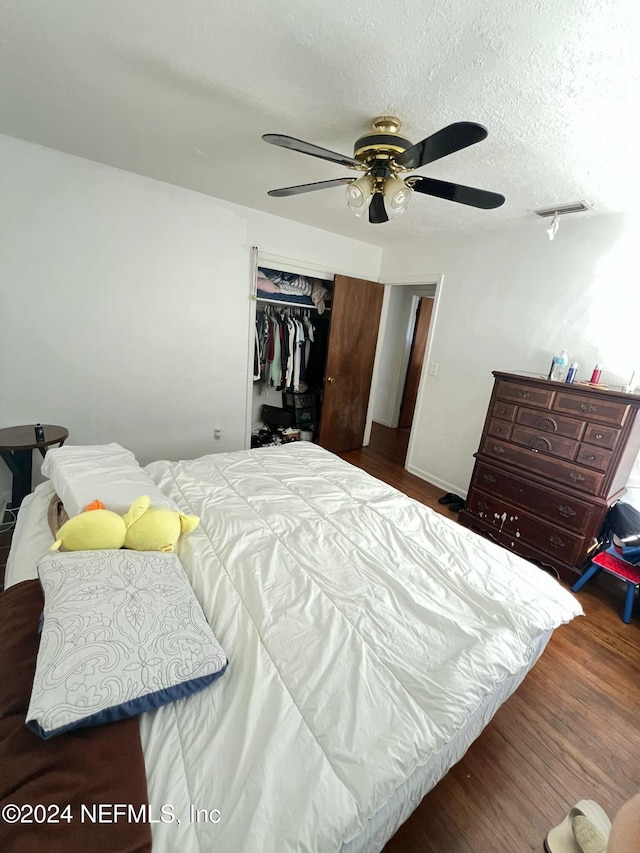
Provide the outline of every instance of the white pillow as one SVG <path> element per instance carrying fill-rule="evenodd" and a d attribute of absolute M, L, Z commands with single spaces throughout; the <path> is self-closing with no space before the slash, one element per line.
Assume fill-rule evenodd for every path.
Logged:
<path fill-rule="evenodd" d="M 84 511 L 87 505 L 97 499 L 103 502 L 106 508 L 123 515 L 137 498 L 148 494 L 152 506 L 165 506 L 175 510 L 177 506 L 160 489 L 140 466 L 133 453 L 115 442 L 107 445 L 85 446 L 65 445 L 48 451 L 42 465 L 42 474 L 49 478 L 68 515 L 72 517 Z"/>
<path fill-rule="evenodd" d="M 47 555 L 37 567 L 44 594 L 44 619 L 30 704 L 26 717 L 27 726 L 45 739 L 76 728 L 106 723 L 141 714 L 204 689 L 224 673 L 228 661 L 203 613 L 176 554 L 119 550 L 101 550 Z"/>

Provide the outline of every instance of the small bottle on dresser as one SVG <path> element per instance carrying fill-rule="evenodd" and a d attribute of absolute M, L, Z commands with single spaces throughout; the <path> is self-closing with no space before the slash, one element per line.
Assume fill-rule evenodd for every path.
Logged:
<path fill-rule="evenodd" d="M 41 443 L 45 441 L 44 431 L 42 426 L 39 422 L 38 424 L 36 424 L 34 429 L 36 442 Z"/>
<path fill-rule="evenodd" d="M 565 383 L 574 383 L 576 375 L 578 366 L 579 366 L 577 362 L 572 362 L 567 373 Z"/>
<path fill-rule="evenodd" d="M 635 389 L 636 379 L 636 374 L 635 370 L 632 374 L 628 384 L 623 386 L 622 391 L 626 393 L 634 393 Z"/>
<path fill-rule="evenodd" d="M 554 356 L 552 362 L 549 374 L 548 375 L 548 379 L 556 381 L 562 381 L 568 362 L 568 354 L 566 350 L 563 350 L 559 356 Z"/>
<path fill-rule="evenodd" d="M 602 365 L 596 364 L 592 373 L 590 380 L 590 384 L 597 384 L 600 382 L 602 371 Z"/>

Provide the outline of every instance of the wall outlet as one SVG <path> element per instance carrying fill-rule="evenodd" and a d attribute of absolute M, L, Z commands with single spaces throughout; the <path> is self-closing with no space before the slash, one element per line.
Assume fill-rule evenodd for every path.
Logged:
<path fill-rule="evenodd" d="M 216 440 L 220 440 L 221 438 L 222 432 L 221 428 L 215 428 L 214 431 L 214 439 Z"/>
<path fill-rule="evenodd" d="M 436 377 L 438 373 L 438 370 L 439 364 L 435 362 L 431 362 L 429 366 L 429 375 Z"/>

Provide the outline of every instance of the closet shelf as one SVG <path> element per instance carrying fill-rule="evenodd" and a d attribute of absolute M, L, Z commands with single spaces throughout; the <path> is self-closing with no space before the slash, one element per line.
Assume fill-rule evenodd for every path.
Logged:
<path fill-rule="evenodd" d="M 283 299 L 273 299 L 257 296 L 256 301 L 262 304 L 269 304 L 279 306 L 285 308 L 298 308 L 309 309 L 314 311 L 318 311 L 316 307 L 309 298 L 309 302 L 300 302 L 286 301 Z M 331 307 L 326 305 L 323 313 L 327 313 L 331 311 Z"/>

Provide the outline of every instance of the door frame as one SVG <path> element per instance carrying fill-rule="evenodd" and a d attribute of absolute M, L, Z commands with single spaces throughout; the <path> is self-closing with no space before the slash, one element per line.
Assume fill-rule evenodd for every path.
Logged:
<path fill-rule="evenodd" d="M 376 355 L 372 380 L 372 387 L 365 429 L 364 444 L 369 444 L 373 417 L 373 411 L 377 393 L 379 393 L 378 383 L 382 350 L 386 334 L 392 287 L 411 287 L 417 290 L 428 287 L 435 287 L 434 299 L 423 365 L 417 395 L 415 408 L 404 467 L 411 471 L 413 451 L 416 441 L 415 423 L 419 418 L 426 392 L 428 370 L 423 369 L 430 364 L 434 335 L 444 282 L 445 274 L 421 274 L 423 275 L 384 278 L 385 289 Z M 411 344 L 411 335 L 405 345 L 398 384 L 402 384 L 406 375 Z M 415 307 L 420 296 L 415 294 L 412 301 L 411 325 L 415 324 Z M 394 405 L 394 412 L 399 409 L 402 397 L 402 391 L 396 391 L 396 399 Z"/>
<path fill-rule="evenodd" d="M 418 309 L 422 299 L 430 299 L 432 303 L 430 311 L 432 315 L 435 302 L 435 295 L 425 295 L 413 293 L 410 309 L 410 319 L 402 358 L 399 373 L 392 416 L 392 421 L 399 423 L 406 387 L 407 378 L 411 357 L 413 350 L 418 317 Z M 427 342 L 423 356 L 428 352 L 428 336 L 431 331 L 431 316 L 430 314 Z M 416 394 L 416 407 L 417 405 L 417 392 Z M 413 421 L 413 413 L 410 421 Z"/>

